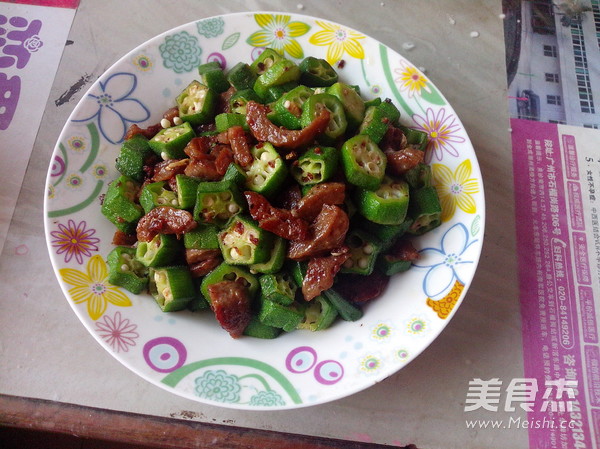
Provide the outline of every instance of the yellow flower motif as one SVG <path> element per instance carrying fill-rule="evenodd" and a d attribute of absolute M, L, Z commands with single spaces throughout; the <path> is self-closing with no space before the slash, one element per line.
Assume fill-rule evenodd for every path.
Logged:
<path fill-rule="evenodd" d="M 304 57 L 303 49 L 295 38 L 306 34 L 310 28 L 306 23 L 300 22 L 290 22 L 290 15 L 255 14 L 255 19 L 261 30 L 255 32 L 246 40 L 249 44 L 255 47 L 269 47 L 281 53 L 287 52 L 291 57 L 300 59 Z"/>
<path fill-rule="evenodd" d="M 117 288 L 109 284 L 107 280 L 108 273 L 106 265 L 101 256 L 95 255 L 89 259 L 86 269 L 86 273 L 75 269 L 67 268 L 60 269 L 59 272 L 64 282 L 73 286 L 69 291 L 70 295 L 75 304 L 87 303 L 87 311 L 90 317 L 94 320 L 99 319 L 105 312 L 109 303 L 121 307 L 127 307 L 132 305 L 130 299 Z"/>
<path fill-rule="evenodd" d="M 343 55 L 346 53 L 350 56 L 359 59 L 364 59 L 365 55 L 364 49 L 358 40 L 366 38 L 365 36 L 336 24 L 320 21 L 315 22 L 323 29 L 317 32 L 310 37 L 309 42 L 314 45 L 321 46 L 328 46 L 326 60 L 332 65 L 342 59 Z"/>
<path fill-rule="evenodd" d="M 421 96 L 421 90 L 424 90 L 431 94 L 431 90 L 428 84 L 428 80 L 413 66 L 402 60 L 400 63 L 400 67 L 395 69 L 394 71 L 398 76 L 394 81 L 400 85 L 400 92 L 408 91 L 409 98 L 414 97 L 415 93 Z"/>
<path fill-rule="evenodd" d="M 432 164 L 433 178 L 434 185 L 436 186 L 442 207 L 442 221 L 449 221 L 453 216 L 457 207 L 463 211 L 471 214 L 476 212 L 476 203 L 471 195 L 479 192 L 477 179 L 471 177 L 472 166 L 470 160 L 466 158 L 456 169 L 453 174 L 447 166 L 440 164 Z"/>

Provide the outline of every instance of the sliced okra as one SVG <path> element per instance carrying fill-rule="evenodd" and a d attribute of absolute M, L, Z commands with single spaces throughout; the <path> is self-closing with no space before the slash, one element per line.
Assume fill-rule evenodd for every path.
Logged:
<path fill-rule="evenodd" d="M 250 66 L 252 70 L 255 74 L 259 76 L 264 73 L 277 62 L 285 58 L 280 53 L 275 50 L 271 48 L 265 48 L 257 58 L 252 62 Z"/>
<path fill-rule="evenodd" d="M 412 223 L 412 219 L 407 216 L 401 224 L 395 225 L 391 225 L 379 224 L 366 219 L 361 216 L 358 221 L 358 225 L 379 240 L 382 246 L 382 250 L 389 248 L 394 242 L 406 232 Z"/>
<path fill-rule="evenodd" d="M 248 89 L 239 90 L 234 93 L 231 97 L 229 103 L 232 112 L 246 115 L 246 106 L 249 101 L 253 101 L 259 103 L 261 102 L 261 99 L 252 88 L 246 88 Z"/>
<path fill-rule="evenodd" d="M 337 309 L 332 304 L 324 295 L 319 295 L 305 305 L 304 310 L 304 317 L 301 323 L 296 327 L 299 329 L 306 329 L 312 331 L 317 331 L 326 329 L 332 325 L 338 315 Z"/>
<path fill-rule="evenodd" d="M 327 127 L 324 132 L 317 139 L 324 144 L 331 144 L 346 132 L 347 126 L 347 121 L 343 106 L 340 100 L 335 96 L 325 93 L 314 94 L 307 99 L 303 106 L 303 110 L 300 120 L 302 127 L 308 126 L 320 113 L 324 107 L 330 112 L 330 119 Z"/>
<path fill-rule="evenodd" d="M 262 98 L 265 98 L 268 89 L 272 87 L 284 85 L 291 82 L 297 83 L 300 78 L 300 70 L 297 64 L 287 59 L 282 59 L 276 62 L 259 76 L 253 86 L 254 91 Z"/>
<path fill-rule="evenodd" d="M 196 203 L 194 209 L 194 220 L 200 222 L 222 224 L 226 223 L 231 217 L 241 212 L 244 207 L 244 199 L 241 195 L 235 183 L 229 180 L 224 180 L 215 182 L 202 182 L 198 184 Z"/>
<path fill-rule="evenodd" d="M 300 85 L 281 96 L 281 98 L 274 103 L 273 109 L 276 115 L 275 122 L 279 125 L 289 129 L 300 129 L 301 127 L 300 118 L 303 106 L 306 101 L 313 93 L 312 89 L 302 85 Z"/>
<path fill-rule="evenodd" d="M 218 235 L 219 245 L 225 262 L 234 265 L 249 265 L 266 262 L 270 256 L 273 243 L 273 234 L 260 228 L 254 220 L 237 214 L 228 224 L 227 227 Z"/>
<path fill-rule="evenodd" d="M 339 315 L 343 320 L 348 321 L 356 321 L 363 317 L 363 310 L 355 306 L 348 301 L 341 295 L 332 288 L 325 291 L 324 295 L 336 309 Z"/>
<path fill-rule="evenodd" d="M 122 287 L 134 294 L 138 294 L 145 290 L 148 284 L 148 270 L 135 259 L 135 249 L 130 247 L 122 246 L 117 246 L 107 255 L 108 275 L 108 282 L 116 286 Z"/>
<path fill-rule="evenodd" d="M 266 262 L 249 265 L 251 272 L 270 274 L 276 273 L 280 271 L 284 264 L 287 246 L 286 240 L 278 236 L 274 236 L 274 240 L 269 258 Z"/>
<path fill-rule="evenodd" d="M 391 276 L 398 273 L 406 271 L 411 267 L 413 261 L 407 260 L 397 259 L 392 255 L 383 253 L 379 256 L 376 263 L 377 269 L 387 276 Z"/>
<path fill-rule="evenodd" d="M 359 229 L 353 229 L 347 235 L 345 242 L 350 251 L 350 256 L 343 264 L 340 272 L 349 273 L 353 273 L 363 275 L 368 275 L 372 273 L 378 256 L 381 250 L 381 243 L 373 236 Z"/>
<path fill-rule="evenodd" d="M 173 312 L 185 309 L 190 302 L 194 299 L 196 294 L 193 280 L 189 270 L 186 266 L 168 266 L 170 267 L 151 268 L 149 274 L 149 291 L 163 312 Z"/>
<path fill-rule="evenodd" d="M 326 92 L 338 98 L 342 103 L 345 112 L 349 130 L 355 130 L 359 127 L 363 120 L 365 115 L 365 106 L 364 101 L 356 90 L 345 83 L 337 82 L 326 89 Z"/>
<path fill-rule="evenodd" d="M 271 339 L 275 338 L 281 334 L 282 329 L 264 324 L 259 320 L 257 316 L 252 316 L 251 320 L 244 330 L 243 334 L 250 337 L 265 339 Z"/>
<path fill-rule="evenodd" d="M 163 129 L 148 141 L 148 143 L 152 150 L 164 160 L 173 159 L 181 159 L 186 157 L 184 150 L 185 146 L 196 136 L 190 124 L 186 122 L 178 125 Z"/>
<path fill-rule="evenodd" d="M 229 82 L 219 63 L 215 61 L 211 61 L 200 65 L 198 68 L 198 74 L 199 74 L 201 83 L 205 85 L 218 94 L 224 92 L 230 88 Z"/>
<path fill-rule="evenodd" d="M 261 142 L 252 147 L 250 151 L 253 157 L 253 162 L 246 171 L 246 188 L 268 197 L 276 193 L 286 179 L 287 173 L 287 168 L 282 158 L 270 142 Z"/>
<path fill-rule="evenodd" d="M 293 81 L 279 85 L 273 86 L 268 87 L 265 92 L 261 98 L 263 102 L 268 104 L 273 103 L 277 101 L 284 95 L 298 86 L 298 82 Z"/>
<path fill-rule="evenodd" d="M 217 132 L 223 132 L 234 126 L 241 126 L 244 130 L 248 131 L 249 129 L 248 125 L 246 121 L 246 117 L 244 114 L 233 112 L 229 113 L 220 113 L 215 116 L 215 124 Z"/>
<path fill-rule="evenodd" d="M 297 287 L 291 276 L 287 272 L 283 271 L 275 274 L 265 274 L 259 277 L 259 281 L 261 288 L 261 295 L 267 299 L 284 305 L 289 305 L 293 303 L 296 295 Z"/>
<path fill-rule="evenodd" d="M 330 86 L 337 82 L 338 76 L 336 72 L 330 64 L 324 59 L 318 58 L 311 56 L 305 58 L 300 62 L 299 66 L 301 73 L 301 83 L 311 87 L 325 87 Z"/>
<path fill-rule="evenodd" d="M 257 316 L 260 322 L 266 325 L 282 329 L 287 332 L 290 332 L 296 329 L 303 320 L 305 316 L 303 309 L 300 305 L 295 302 L 288 305 L 284 305 L 266 298 L 261 295 L 259 302 L 259 308 Z"/>
<path fill-rule="evenodd" d="M 217 102 L 218 96 L 215 92 L 199 82 L 194 80 L 183 90 L 176 100 L 179 112 L 179 116 L 184 122 L 188 122 L 193 126 L 209 123 L 214 119 L 215 110 Z"/>
<path fill-rule="evenodd" d="M 297 287 L 301 288 L 307 271 L 307 262 L 303 261 L 294 261 L 290 260 L 287 266 L 290 273 L 293 279 L 297 286 Z"/>
<path fill-rule="evenodd" d="M 121 174 L 129 177 L 139 182 L 143 182 L 145 175 L 144 168 L 145 162 L 149 156 L 154 154 L 148 143 L 148 139 L 141 134 L 137 134 L 130 139 L 125 141 L 124 141 L 121 147 L 120 152 L 116 160 L 116 168 Z"/>
<path fill-rule="evenodd" d="M 177 198 L 180 208 L 188 210 L 192 210 L 195 205 L 197 194 L 197 188 L 200 182 L 198 179 L 182 174 L 177 174 L 175 177 L 177 189 Z"/>
<path fill-rule="evenodd" d="M 135 256 L 137 261 L 147 267 L 158 267 L 170 265 L 181 253 L 181 243 L 174 234 L 158 234 L 149 242 L 145 242 L 139 241 L 136 250 Z"/>
<path fill-rule="evenodd" d="M 405 220 L 409 206 L 409 187 L 406 181 L 385 176 L 379 188 L 373 191 L 360 188 L 356 189 L 355 194 L 355 203 L 362 216 L 371 221 L 379 224 L 394 225 L 399 225 Z"/>
<path fill-rule="evenodd" d="M 411 189 L 419 189 L 423 187 L 427 187 L 432 185 L 432 170 L 430 165 L 425 163 L 419 163 L 414 167 L 407 171 L 404 175 L 405 180 L 407 181 Z"/>
<path fill-rule="evenodd" d="M 184 247 L 187 249 L 197 249 L 201 250 L 206 249 L 219 249 L 218 237 L 217 237 L 219 229 L 216 225 L 204 223 L 200 223 L 197 227 L 192 230 L 185 233 L 183 237 Z"/>
<path fill-rule="evenodd" d="M 409 145 L 421 150 L 425 152 L 428 142 L 428 134 L 423 131 L 417 130 L 400 125 L 397 126 L 400 128 L 406 137 L 407 141 Z"/>
<path fill-rule="evenodd" d="M 292 166 L 290 171 L 292 175 L 299 184 L 303 185 L 312 185 L 329 180 L 336 174 L 338 169 L 339 153 L 337 148 L 325 146 L 316 146 L 308 149 Z"/>
<path fill-rule="evenodd" d="M 223 177 L 223 181 L 231 181 L 237 186 L 241 188 L 245 185 L 246 179 L 247 177 L 245 171 L 236 163 L 232 161 L 228 167 Z"/>
<path fill-rule="evenodd" d="M 377 107 L 388 120 L 389 125 L 397 125 L 401 114 L 397 107 L 393 103 L 389 98 L 381 102 Z"/>
<path fill-rule="evenodd" d="M 370 106 L 366 108 L 364 119 L 361 123 L 358 130 L 359 134 L 363 134 L 369 136 L 372 141 L 378 144 L 386 133 L 389 126 L 389 118 L 385 115 L 385 111 L 380 108 L 384 101 L 377 106 Z"/>
<path fill-rule="evenodd" d="M 168 183 L 165 181 L 160 181 L 147 184 L 142 188 L 139 199 L 139 203 L 143 207 L 145 214 L 156 207 L 163 206 L 168 206 L 180 208 L 179 200 L 176 193 L 168 189 Z"/>
<path fill-rule="evenodd" d="M 420 235 L 425 233 L 441 225 L 441 217 L 442 209 L 437 190 L 432 185 L 411 191 L 409 210 L 407 215 L 414 221 L 407 232 L 411 234 Z"/>
<path fill-rule="evenodd" d="M 234 66 L 230 69 L 227 75 L 227 79 L 230 85 L 234 87 L 236 91 L 240 91 L 246 89 L 251 89 L 256 81 L 257 75 L 253 70 L 249 64 L 243 62 L 239 62 Z"/>
<path fill-rule="evenodd" d="M 209 285 L 218 283 L 224 281 L 234 281 L 239 282 L 248 288 L 249 294 L 251 299 L 254 298 L 259 290 L 259 284 L 257 278 L 244 267 L 231 265 L 223 262 L 202 279 L 200 290 L 205 299 L 210 303 L 211 300 L 208 289 Z"/>
<path fill-rule="evenodd" d="M 342 164 L 347 181 L 356 186 L 369 190 L 374 190 L 378 188 L 384 176 L 387 163 L 387 159 L 385 155 L 379 148 L 375 142 L 366 135 L 359 134 L 349 139 L 342 145 L 341 154 Z"/>
<path fill-rule="evenodd" d="M 101 206 L 101 213 L 117 227 L 117 229 L 127 234 L 135 233 L 137 223 L 144 214 L 142 207 L 135 202 L 141 185 L 131 178 L 122 175 L 110 183 Z"/>

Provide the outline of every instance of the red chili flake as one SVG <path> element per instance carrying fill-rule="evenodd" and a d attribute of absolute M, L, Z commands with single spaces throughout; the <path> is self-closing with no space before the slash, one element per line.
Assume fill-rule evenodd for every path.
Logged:
<path fill-rule="evenodd" d="M 255 236 L 252 234 L 250 234 L 249 237 L 249 241 L 254 245 L 258 245 L 259 241 L 259 239 Z"/>
<path fill-rule="evenodd" d="M 268 162 L 268 166 L 272 168 L 276 167 L 275 166 L 275 162 L 276 161 L 272 160 Z"/>
<path fill-rule="evenodd" d="M 338 61 L 337 66 L 339 69 L 343 69 L 345 65 L 345 60 L 341 59 L 342 60 Z"/>
<path fill-rule="evenodd" d="M 322 151 L 320 147 L 317 147 L 314 149 L 314 153 L 317 154 L 322 154 Z"/>
<path fill-rule="evenodd" d="M 257 148 L 262 148 L 264 146 L 264 142 L 259 142 L 254 146 Z"/>
<path fill-rule="evenodd" d="M 238 221 L 234 227 L 233 231 L 239 234 L 243 234 L 245 228 L 243 223 L 239 221 Z"/>

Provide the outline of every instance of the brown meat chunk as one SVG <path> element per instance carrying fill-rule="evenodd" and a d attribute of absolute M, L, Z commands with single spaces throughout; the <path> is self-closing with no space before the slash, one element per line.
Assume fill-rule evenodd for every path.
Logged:
<path fill-rule="evenodd" d="M 301 218 L 294 217 L 289 210 L 277 208 L 271 205 L 265 197 L 255 192 L 247 191 L 244 194 L 248 202 L 250 215 L 258 222 L 259 227 L 283 238 L 289 240 L 306 240 L 309 236 L 309 223 Z"/>
<path fill-rule="evenodd" d="M 238 338 L 242 336 L 245 329 L 251 319 L 250 299 L 248 288 L 238 282 L 226 280 L 221 282 L 209 285 L 208 290 L 211 302 L 211 307 L 219 324 L 234 338 Z"/>
<path fill-rule="evenodd" d="M 161 206 L 153 209 L 141 218 L 137 225 L 136 232 L 138 241 L 149 242 L 158 234 L 173 234 L 180 235 L 193 229 L 197 226 L 191 213 L 187 211 L 167 206 Z"/>
<path fill-rule="evenodd" d="M 371 275 L 345 274 L 338 276 L 335 288 L 338 293 L 347 300 L 353 303 L 360 304 L 374 299 L 382 295 L 389 282 L 389 277 L 378 271 L 374 270 Z"/>
<path fill-rule="evenodd" d="M 311 221 L 315 219 L 322 209 L 323 205 L 336 205 L 343 204 L 345 199 L 345 184 L 338 182 L 326 182 L 314 186 L 299 200 L 292 211 L 293 215 Z"/>
<path fill-rule="evenodd" d="M 325 131 L 329 123 L 330 117 L 329 111 L 324 107 L 316 118 L 307 126 L 300 130 L 290 130 L 283 127 L 279 127 L 272 123 L 267 116 L 268 111 L 268 107 L 250 100 L 247 104 L 247 122 L 253 135 L 258 141 L 269 142 L 278 147 L 290 149 L 298 148 L 309 144 L 320 134 Z"/>
<path fill-rule="evenodd" d="M 423 162 L 425 153 L 417 148 L 408 147 L 398 151 L 388 150 L 384 152 L 387 158 L 387 168 L 389 172 L 397 176 L 401 176 L 414 167 Z"/>
<path fill-rule="evenodd" d="M 316 257 L 309 260 L 306 274 L 303 281 L 302 290 L 305 300 L 309 301 L 320 295 L 323 291 L 327 290 L 333 286 L 335 277 L 344 263 L 350 256 L 347 246 L 334 251 L 332 255 L 321 257 Z"/>
<path fill-rule="evenodd" d="M 303 260 L 314 257 L 321 256 L 334 249 L 342 246 L 349 227 L 349 219 L 347 214 L 340 208 L 334 205 L 324 205 L 315 220 L 311 225 L 312 236 L 308 239 L 300 241 L 292 241 L 289 246 L 288 251 L 288 258 L 295 260 Z"/>
<path fill-rule="evenodd" d="M 197 278 L 205 276 L 209 273 L 215 268 L 222 262 L 222 257 L 216 257 L 212 259 L 207 259 L 199 262 L 188 265 L 190 272 L 193 277 Z"/>
<path fill-rule="evenodd" d="M 174 177 L 178 174 L 183 174 L 189 162 L 189 159 L 185 158 L 187 159 L 176 160 L 173 159 L 160 162 L 155 165 L 152 178 L 152 182 L 165 181 L 169 180 Z"/>
<path fill-rule="evenodd" d="M 240 165 L 245 168 L 247 168 L 253 163 L 253 157 L 250 151 L 247 135 L 241 126 L 233 126 L 228 129 L 227 134 L 230 145 L 233 152 L 234 160 Z"/>
<path fill-rule="evenodd" d="M 132 234 L 127 234 L 122 231 L 118 230 L 113 234 L 112 244 L 118 246 L 132 246 L 136 243 L 137 239 L 136 235 Z"/>
<path fill-rule="evenodd" d="M 136 135 L 140 134 L 149 139 L 155 136 L 163 127 L 159 124 L 152 125 L 146 128 L 141 128 L 136 124 L 132 124 L 128 129 L 124 137 L 124 140 L 128 140 Z"/>

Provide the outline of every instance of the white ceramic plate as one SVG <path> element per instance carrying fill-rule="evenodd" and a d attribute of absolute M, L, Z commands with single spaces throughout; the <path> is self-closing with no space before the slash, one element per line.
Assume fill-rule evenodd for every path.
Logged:
<path fill-rule="evenodd" d="M 192 22 L 155 37 L 124 56 L 95 82 L 72 113 L 56 146 L 47 179 L 45 209 L 47 243 L 58 281 L 77 316 L 99 343 L 125 366 L 161 388 L 196 401 L 240 409 L 290 409 L 327 402 L 359 392 L 398 371 L 428 346 L 436 338 L 459 307 L 476 270 L 484 233 L 484 200 L 482 180 L 474 150 L 457 115 L 433 83 L 401 55 L 362 33 L 336 23 L 302 15 L 265 12 L 223 15 Z M 277 49 L 296 62 L 309 55 L 330 60 L 344 82 L 359 85 L 364 98 L 390 98 L 402 111 L 401 123 L 428 132 L 430 139 L 427 155 L 444 208 L 443 225 L 414 242 L 422 255 L 414 268 L 393 278 L 385 294 L 365 307 L 364 317 L 356 322 L 338 321 L 332 328 L 322 332 L 295 331 L 270 341 L 250 338 L 233 339 L 221 329 L 211 313 L 162 313 L 149 295 L 134 295 L 108 284 L 105 257 L 112 248 L 111 241 L 115 228 L 101 215 L 99 197 L 117 174 L 114 163 L 127 127 L 136 122 L 143 127 L 158 122 L 163 112 L 174 104 L 174 97 L 195 77 L 198 64 L 217 59 L 227 70 L 240 61 L 251 62 L 267 45 Z"/>

